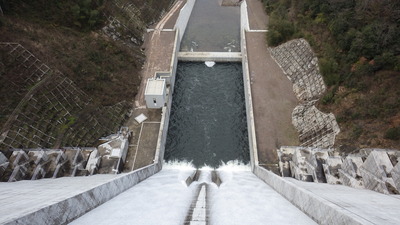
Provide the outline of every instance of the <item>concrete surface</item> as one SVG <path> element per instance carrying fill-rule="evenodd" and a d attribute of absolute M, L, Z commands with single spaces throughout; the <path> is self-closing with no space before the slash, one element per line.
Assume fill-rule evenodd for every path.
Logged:
<path fill-rule="evenodd" d="M 139 140 L 135 157 L 134 161 L 133 170 L 146 166 L 153 163 L 155 159 L 155 155 L 157 146 L 157 143 L 160 126 L 160 122 L 146 122 L 142 123 L 142 130 L 141 135 Z"/>
<path fill-rule="evenodd" d="M 368 190 L 361 190 L 339 185 L 322 184 L 298 181 L 292 178 L 282 178 L 263 168 L 257 166 L 254 171 L 257 176 L 273 188 L 292 203 L 320 224 L 400 224 L 400 217 L 398 213 L 399 198 L 394 197 L 391 195 L 386 195 Z"/>
<path fill-rule="evenodd" d="M 257 166 L 259 161 L 258 159 L 258 155 L 255 126 L 254 116 L 254 112 L 252 96 L 250 74 L 248 60 L 248 56 L 246 40 L 246 36 L 245 34 L 248 29 L 249 31 L 249 26 L 247 8 L 247 4 L 244 0 L 240 6 L 240 38 L 242 58 L 243 77 L 244 89 L 245 101 L 246 107 L 247 127 L 249 140 L 250 162 L 252 170 L 256 164 Z"/>
<path fill-rule="evenodd" d="M 162 171 L 116 197 L 104 204 L 89 212 L 71 223 L 72 225 L 83 224 L 95 224 L 99 225 L 120 224 L 151 225 L 170 225 L 183 224 L 186 214 L 191 202 L 196 189 L 196 185 L 192 185 L 188 188 L 184 181 L 189 175 L 193 173 L 193 170 L 165 169 L 165 167 Z"/>
<path fill-rule="evenodd" d="M 211 224 L 220 225 L 242 225 L 247 224 L 251 225 L 272 224 L 286 224 L 307 225 L 316 224 L 313 220 L 306 215 L 273 189 L 258 178 L 250 171 L 243 171 L 225 170 L 217 172 L 222 181 L 221 187 L 216 188 L 216 185 L 211 186 L 208 196 L 208 200 L 210 208 L 210 216 Z"/>
<path fill-rule="evenodd" d="M 292 89 L 292 83 L 286 77 L 281 69 L 272 58 L 268 51 L 265 39 L 265 33 L 255 32 L 246 32 L 247 51 L 249 63 L 249 68 L 251 83 L 251 87 L 252 91 L 256 133 L 259 164 L 268 167 L 272 164 L 276 164 L 278 161 L 276 150 L 280 145 L 298 145 L 298 136 L 296 131 L 292 124 L 292 120 L 291 115 L 293 110 L 297 104 L 297 100 Z"/>
<path fill-rule="evenodd" d="M 129 172 L 136 169 L 152 164 L 155 156 L 155 152 L 156 148 L 149 150 L 146 152 L 142 146 L 152 146 L 157 144 L 158 130 L 154 130 L 154 126 L 149 126 L 143 124 L 153 123 L 159 124 L 161 120 L 161 109 L 135 109 L 132 114 L 128 121 L 126 122 L 125 126 L 127 126 L 132 133 L 129 144 L 129 148 L 124 166 L 123 172 Z M 134 118 L 143 113 L 148 119 L 142 124 L 137 123 Z M 140 141 L 141 145 L 141 148 L 138 147 Z"/>
<path fill-rule="evenodd" d="M 152 33 L 150 40 L 150 46 L 146 50 L 146 54 L 147 58 L 143 69 L 141 73 L 141 77 L 142 81 L 137 95 L 135 101 L 136 106 L 144 108 L 146 103 L 145 104 L 144 96 L 145 88 L 147 83 L 147 79 L 155 76 L 155 72 L 160 71 L 170 71 L 171 69 L 170 67 L 171 63 L 174 45 L 175 35 L 175 31 L 157 31 L 157 30 Z"/>
<path fill-rule="evenodd" d="M 170 11 L 174 13 L 170 13 L 167 20 L 166 21 L 164 27 L 163 25 L 163 29 L 174 29 L 176 23 L 179 16 L 179 13 L 185 5 L 187 1 L 188 0 L 177 0 L 175 4 L 172 7 Z"/>
<path fill-rule="evenodd" d="M 158 164 L 155 164 L 131 173 L 122 175 L 96 175 L 88 177 L 76 177 L 72 178 L 66 177 L 55 179 L 44 179 L 33 181 L 24 181 L 0 184 L 0 201 L 2 205 L 2 210 L 0 210 L 0 224 L 65 224 L 82 215 L 88 211 L 109 200 L 124 191 L 159 171 L 162 167 Z"/>
<path fill-rule="evenodd" d="M 268 15 L 265 13 L 265 9 L 263 4 L 261 0 L 246 0 L 247 4 L 247 9 L 249 17 L 249 22 L 250 30 L 266 30 L 268 25 L 269 19 Z"/>

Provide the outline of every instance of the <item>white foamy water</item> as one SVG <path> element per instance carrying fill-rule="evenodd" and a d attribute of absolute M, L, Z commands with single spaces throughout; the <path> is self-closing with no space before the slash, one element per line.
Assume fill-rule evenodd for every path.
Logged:
<path fill-rule="evenodd" d="M 196 194 L 203 183 L 207 184 L 207 207 L 209 218 L 209 224 L 216 225 L 236 225 L 250 224 L 254 225 L 273 224 L 314 224 L 316 223 L 253 174 L 249 166 L 238 161 L 230 161 L 221 165 L 217 170 L 218 176 L 223 181 L 219 187 L 211 181 L 213 168 L 206 166 L 199 169 L 201 172 L 199 178 L 187 187 L 185 181 L 189 176 L 193 176 L 196 169 L 190 162 L 175 162 L 164 163 L 163 170 L 154 175 L 72 222 L 71 224 L 130 224 L 141 225 L 156 224 L 169 225 L 184 224 L 191 204 L 197 198 Z"/>
<path fill-rule="evenodd" d="M 182 224 L 185 220 L 187 212 L 191 203 L 197 187 L 196 183 L 187 188 L 184 180 L 193 173 L 195 169 L 189 163 L 185 162 L 181 163 L 175 162 L 164 166 L 163 170 L 124 192 L 107 202 L 94 209 L 71 223 L 72 224 L 85 224 L 107 225 L 112 224 L 147 225 L 154 224 L 171 225 Z"/>
<path fill-rule="evenodd" d="M 205 65 L 208 67 L 213 67 L 215 64 L 215 62 L 213 61 L 205 61 Z"/>
<path fill-rule="evenodd" d="M 215 225 L 237 225 L 250 224 L 254 225 L 273 224 L 316 224 L 316 223 L 260 179 L 255 176 L 252 172 L 242 165 L 237 166 L 231 165 L 226 165 L 217 170 L 222 183 L 218 189 L 215 185 L 209 186 L 209 191 L 208 200 L 210 209 L 210 224 Z"/>

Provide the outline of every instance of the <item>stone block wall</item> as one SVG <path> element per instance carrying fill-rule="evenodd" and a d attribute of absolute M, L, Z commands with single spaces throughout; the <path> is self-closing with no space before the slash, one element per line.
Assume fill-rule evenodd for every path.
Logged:
<path fill-rule="evenodd" d="M 315 107 L 315 103 L 324 93 L 326 89 L 323 79 L 319 71 L 318 60 L 307 41 L 303 39 L 296 39 L 283 44 L 274 48 L 269 48 L 271 54 L 288 78 L 293 84 L 293 90 L 300 103 L 293 111 L 292 116 L 292 122 L 299 133 L 299 139 L 302 146 L 324 148 L 329 148 L 334 145 L 335 137 L 341 131 L 333 114 L 326 114 L 320 111 Z"/>
<path fill-rule="evenodd" d="M 307 41 L 303 39 L 296 39 L 276 47 L 270 49 L 271 54 L 287 76 L 293 83 L 293 89 L 300 102 L 315 100 L 319 99 L 324 93 L 326 89 L 322 76 L 320 74 L 318 64 L 318 60 Z"/>
<path fill-rule="evenodd" d="M 340 131 L 340 129 L 336 121 L 335 116 L 331 113 L 327 114 L 320 111 L 312 104 L 302 104 L 295 107 L 292 114 L 292 123 L 297 129 L 299 133 L 299 139 L 302 146 L 310 146 L 320 148 L 332 147 L 334 145 L 335 137 Z"/>

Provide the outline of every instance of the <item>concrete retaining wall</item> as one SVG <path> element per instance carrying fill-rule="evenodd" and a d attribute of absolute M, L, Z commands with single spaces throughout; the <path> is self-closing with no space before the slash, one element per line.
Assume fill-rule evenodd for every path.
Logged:
<path fill-rule="evenodd" d="M 161 163 L 156 163 L 124 175 L 96 175 L 88 177 L 82 177 L 51 179 L 45 179 L 34 181 L 23 181 L 19 182 L 2 184 L 0 187 L 1 196 L 0 200 L 5 207 L 0 211 L 0 224 L 65 224 L 75 219 L 133 186 L 161 170 Z"/>
<path fill-rule="evenodd" d="M 172 98 L 172 94 L 174 90 L 175 79 L 176 77 L 176 73 L 178 61 L 178 55 L 180 47 L 181 39 L 179 38 L 180 36 L 181 31 L 180 30 L 176 30 L 176 33 L 174 45 L 173 55 L 171 58 L 171 66 L 170 64 L 171 75 L 170 94 L 171 98 Z M 170 100 L 172 101 L 172 99 Z"/>
<path fill-rule="evenodd" d="M 196 0 L 187 0 L 187 2 L 185 6 L 181 9 L 179 16 L 177 20 L 174 28 L 178 30 L 179 30 L 179 42 L 181 41 L 183 36 L 188 22 L 193 8 L 195 4 Z"/>
<path fill-rule="evenodd" d="M 249 140 L 250 162 L 252 169 L 256 166 L 258 166 L 258 156 L 256 139 L 254 119 L 252 102 L 252 98 L 250 81 L 248 60 L 247 51 L 245 32 L 249 29 L 248 17 L 247 12 L 247 4 L 244 0 L 241 5 L 241 26 L 240 30 L 241 40 L 242 64 L 243 72 L 244 90 L 246 106 L 246 111 L 248 134 Z"/>
<path fill-rule="evenodd" d="M 342 186 L 323 184 L 318 184 L 298 181 L 290 182 L 288 178 L 284 179 L 261 167 L 256 166 L 253 171 L 256 176 L 257 176 L 273 188 L 293 204 L 313 219 L 320 224 L 374 224 L 369 217 L 368 213 L 364 213 L 361 217 L 359 212 L 357 212 L 356 208 L 364 209 L 370 207 L 365 205 L 365 203 L 358 203 L 359 200 L 350 200 L 352 193 L 355 194 L 360 193 L 360 190 Z M 391 197 L 365 190 L 361 191 L 368 191 L 360 194 L 364 195 L 363 199 L 371 205 L 379 204 L 372 199 L 379 198 L 386 201 L 394 201 Z M 336 196 L 336 203 L 329 200 L 322 194 L 318 194 L 314 193 L 314 186 L 316 190 L 320 188 L 327 190 L 320 192 L 335 196 Z M 389 207 L 389 212 L 382 212 L 382 216 L 391 216 L 392 210 Z M 310 186 L 307 189 L 300 186 L 300 182 Z M 347 198 L 350 204 L 341 205 Z M 342 198 L 338 198 L 339 194 L 342 194 Z M 369 195 L 372 200 L 367 200 Z M 347 196 L 343 194 L 347 192 Z M 386 204 L 382 201 L 382 205 Z M 373 215 L 373 217 L 377 217 L 377 215 Z"/>
<path fill-rule="evenodd" d="M 168 132 L 169 121 L 173 95 L 176 76 L 177 65 L 178 61 L 178 55 L 180 47 L 180 42 L 179 35 L 180 31 L 177 28 L 176 33 L 173 53 L 170 66 L 171 74 L 169 90 L 168 95 L 168 100 L 166 105 L 162 109 L 162 115 L 157 145 L 156 152 L 154 160 L 156 162 L 162 163 L 164 158 L 166 140 Z"/>
<path fill-rule="evenodd" d="M 166 140 L 168 132 L 169 121 L 173 95 L 176 76 L 176 73 L 178 61 L 178 55 L 182 38 L 184 33 L 192 11 L 195 4 L 196 0 L 188 0 L 185 6 L 181 10 L 177 20 L 174 28 L 176 33 L 175 37 L 174 44 L 173 54 L 171 58 L 170 70 L 171 74 L 169 90 L 168 95 L 168 100 L 166 105 L 162 109 L 162 118 L 158 138 L 156 153 L 154 161 L 157 162 L 162 163 L 164 158 Z"/>

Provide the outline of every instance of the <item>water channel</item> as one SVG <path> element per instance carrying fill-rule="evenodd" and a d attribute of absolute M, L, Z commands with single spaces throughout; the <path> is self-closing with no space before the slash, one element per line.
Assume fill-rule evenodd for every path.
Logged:
<path fill-rule="evenodd" d="M 192 161 L 194 165 L 199 166 L 207 165 L 215 167 L 219 165 L 221 161 L 225 162 L 237 159 L 244 162 L 249 162 L 249 155 L 246 116 L 241 63 L 217 63 L 212 67 L 208 67 L 203 63 L 180 62 L 178 66 L 169 127 L 165 155 L 167 160 L 174 159 Z"/>
<path fill-rule="evenodd" d="M 221 0 L 196 0 L 196 2 L 187 25 L 186 30 L 181 43 L 181 51 L 208 52 L 240 52 L 240 8 L 232 6 L 220 6 Z"/>
<path fill-rule="evenodd" d="M 222 63 L 218 62 L 213 66 L 207 65 L 203 62 L 179 62 L 177 71 L 166 146 L 165 157 L 166 161 L 177 160 L 191 161 L 196 167 L 207 166 L 215 167 L 232 160 L 238 160 L 244 163 L 249 163 L 249 153 L 245 103 L 243 85 L 242 67 L 240 63 Z M 197 51 L 240 51 L 239 38 L 240 22 L 239 7 L 223 7 L 219 6 L 218 0 L 197 0 L 182 41 L 182 51 L 192 48 Z M 197 46 L 191 44 L 194 39 Z"/>

